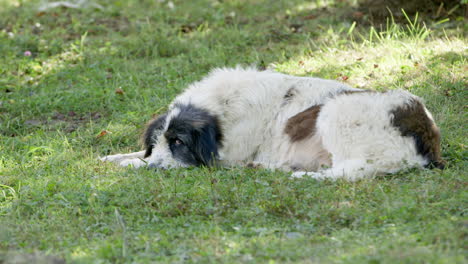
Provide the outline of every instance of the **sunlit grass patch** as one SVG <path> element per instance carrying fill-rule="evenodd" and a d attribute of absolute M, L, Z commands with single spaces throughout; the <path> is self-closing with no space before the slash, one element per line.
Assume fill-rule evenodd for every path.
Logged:
<path fill-rule="evenodd" d="M 326 78 L 343 80 L 353 86 L 362 88 L 373 89 L 407 88 L 421 82 L 439 72 L 441 68 L 448 71 L 451 79 L 463 81 L 463 73 L 467 58 L 465 43 L 460 40 L 442 40 L 438 39 L 422 43 L 418 41 L 404 40 L 390 40 L 377 44 L 356 44 L 340 49 L 327 47 L 309 54 L 299 56 L 275 66 L 282 71 L 299 75 L 314 75 Z M 399 81 L 402 77 L 408 80 L 402 88 Z M 450 65 L 437 63 L 438 60 L 449 60 Z M 447 65 L 456 69 L 446 69 Z"/>

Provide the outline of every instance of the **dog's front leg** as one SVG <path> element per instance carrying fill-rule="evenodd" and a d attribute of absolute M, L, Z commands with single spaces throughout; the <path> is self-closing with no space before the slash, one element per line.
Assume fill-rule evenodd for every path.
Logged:
<path fill-rule="evenodd" d="M 125 154 L 121 154 L 109 155 L 104 157 L 98 158 L 102 161 L 109 161 L 120 165 L 121 166 L 125 166 L 132 165 L 135 167 L 140 167 L 146 164 L 146 162 L 142 159 L 144 159 L 145 151 L 141 151 L 132 153 Z"/>
<path fill-rule="evenodd" d="M 119 162 L 118 165 L 124 167 L 131 166 L 134 168 L 138 168 L 144 166 L 146 166 L 148 163 L 146 159 L 138 158 L 129 158 L 131 159 L 126 159 Z"/>

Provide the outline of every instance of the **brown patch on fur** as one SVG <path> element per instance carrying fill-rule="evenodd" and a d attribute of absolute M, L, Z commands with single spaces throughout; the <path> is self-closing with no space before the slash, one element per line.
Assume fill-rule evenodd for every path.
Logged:
<path fill-rule="evenodd" d="M 302 140 L 314 134 L 316 130 L 316 124 L 318 115 L 321 109 L 321 105 L 315 105 L 303 111 L 288 119 L 285 127 L 284 132 L 289 135 L 291 141 L 293 142 Z"/>
<path fill-rule="evenodd" d="M 411 137 L 415 140 L 416 148 L 419 154 L 429 160 L 428 167 L 435 167 L 443 169 L 445 162 L 441 159 L 440 138 L 440 133 L 438 128 L 426 113 L 423 104 L 419 101 L 414 99 L 407 105 L 398 107 L 390 113 L 393 114 L 392 125 L 398 128 L 402 136 Z"/>

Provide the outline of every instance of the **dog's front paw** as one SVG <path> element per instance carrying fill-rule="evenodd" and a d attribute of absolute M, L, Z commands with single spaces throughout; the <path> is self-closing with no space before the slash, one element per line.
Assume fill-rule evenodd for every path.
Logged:
<path fill-rule="evenodd" d="M 119 166 L 126 167 L 130 166 L 134 168 L 138 168 L 146 165 L 146 162 L 138 158 L 135 158 L 131 159 L 127 159 L 120 162 L 119 161 Z"/>
<path fill-rule="evenodd" d="M 307 172 L 303 171 L 297 171 L 299 172 L 295 172 L 291 174 L 290 178 L 302 178 L 307 175 Z"/>
<path fill-rule="evenodd" d="M 290 178 L 294 178 L 298 179 L 306 177 L 304 176 L 310 177 L 315 179 L 319 179 L 323 178 L 323 175 L 321 173 L 313 172 L 299 171 L 291 174 Z"/>
<path fill-rule="evenodd" d="M 116 162 L 123 159 L 123 155 L 121 154 L 118 154 L 114 155 L 110 155 L 102 157 L 99 157 L 98 159 L 104 162 L 106 161 L 111 162 Z"/>

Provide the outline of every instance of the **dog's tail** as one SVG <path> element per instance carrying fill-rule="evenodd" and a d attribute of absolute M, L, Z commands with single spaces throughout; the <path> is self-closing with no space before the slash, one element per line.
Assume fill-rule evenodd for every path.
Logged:
<path fill-rule="evenodd" d="M 417 98 L 412 98 L 407 104 L 398 107 L 392 111 L 393 116 L 392 123 L 394 126 L 398 128 L 402 136 L 411 137 L 414 139 L 416 149 L 419 155 L 423 156 L 428 162 L 424 167 L 431 168 L 445 169 L 446 163 L 441 157 L 440 136 L 440 131 L 433 120 L 431 115 L 424 106 L 422 102 Z"/>

